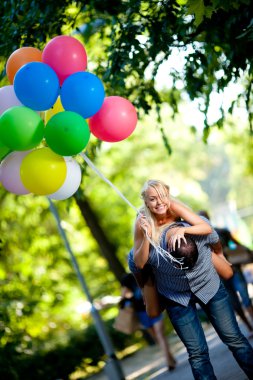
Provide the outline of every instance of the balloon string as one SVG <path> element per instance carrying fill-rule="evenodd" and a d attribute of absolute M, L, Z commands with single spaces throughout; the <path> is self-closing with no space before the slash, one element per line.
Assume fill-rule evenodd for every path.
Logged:
<path fill-rule="evenodd" d="M 120 191 L 117 187 L 110 182 L 96 167 L 92 162 L 85 154 L 86 153 L 79 153 L 79 154 L 85 161 L 98 175 L 103 181 L 110 185 L 123 200 L 133 209 L 137 212 L 137 216 L 141 214 L 139 210 L 133 205 L 131 203 Z M 155 249 L 156 254 L 158 255 L 160 254 L 164 259 L 169 259 L 173 262 L 174 262 L 178 263 L 181 267 L 182 264 L 180 260 L 181 259 L 175 259 L 169 252 L 165 250 L 160 246 L 155 243 L 148 235 L 146 230 L 146 235 L 148 240 L 150 243 Z M 158 266 L 159 264 L 159 256 L 158 257 Z"/>
<path fill-rule="evenodd" d="M 120 190 L 109 181 L 95 166 L 92 162 L 85 154 L 86 153 L 80 153 L 80 155 L 91 168 L 98 174 L 101 179 L 111 186 L 124 201 L 133 209 L 139 214 L 139 210 L 133 205 L 130 202 L 120 191 Z"/>

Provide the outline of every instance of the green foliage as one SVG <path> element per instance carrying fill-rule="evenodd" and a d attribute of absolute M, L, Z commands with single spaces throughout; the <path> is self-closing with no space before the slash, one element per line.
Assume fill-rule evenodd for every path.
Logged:
<path fill-rule="evenodd" d="M 62 34 L 62 27 L 66 24 L 74 26 L 76 11 L 73 15 L 68 14 L 68 9 L 73 3 L 73 1 L 67 0 L 60 0 L 52 7 L 48 2 L 48 4 L 41 0 L 30 1 L 14 0 L 10 1 L 4 1 L 1 3 L 0 14 L 3 33 L 1 40 L 1 52 L 2 56 L 7 57 L 15 50 L 22 46 L 35 46 L 41 49 L 46 41 L 53 36 Z M 12 36 L 12 43 L 8 43 L 8 36 Z"/>
<path fill-rule="evenodd" d="M 85 42 L 94 70 L 103 80 L 108 95 L 116 94 L 124 96 L 134 103 L 140 115 L 149 112 L 154 104 L 158 111 L 163 100 L 160 93 L 157 89 L 155 79 L 160 68 L 173 54 L 177 50 L 184 61 L 183 71 L 173 68 L 164 82 L 173 79 L 173 84 L 169 90 L 171 92 L 169 103 L 175 113 L 179 109 L 170 100 L 173 99 L 177 104 L 184 96 L 184 91 L 178 92 L 178 83 L 183 82 L 184 89 L 190 98 L 199 101 L 201 111 L 205 114 L 206 137 L 210 127 L 207 117 L 212 92 L 222 92 L 228 84 L 245 78 L 245 91 L 241 96 L 248 111 L 250 124 L 252 119 L 251 112 L 252 99 L 250 90 L 252 81 L 252 8 L 250 0 L 224 1 L 219 0 L 155 1 L 150 2 L 143 0 L 113 1 L 91 0 L 85 3 L 68 1 L 49 2 L 25 0 L 2 1 L 0 14 L 2 31 L 0 38 L 0 49 L 3 63 L 15 49 L 21 46 L 34 46 L 42 48 L 50 38 L 63 33 L 70 34 L 74 29 Z M 221 105 L 221 117 L 218 122 L 221 127 L 227 114 Z"/>
<path fill-rule="evenodd" d="M 15 380 L 29 379 L 30 380 L 54 380 L 58 378 L 69 380 L 69 376 L 78 369 L 82 373 L 82 377 L 98 370 L 99 366 L 104 365 L 107 358 L 104 353 L 104 350 L 98 338 L 94 325 L 91 325 L 80 333 L 80 330 L 71 330 L 68 334 L 68 338 L 64 344 L 59 344 L 47 351 L 39 349 L 34 354 L 24 353 L 16 353 L 12 346 L 7 345 L 4 349 L 0 348 L 0 376 L 2 379 Z M 113 320 L 109 320 L 106 324 L 106 328 L 113 339 L 113 343 L 117 351 L 121 351 L 128 346 L 138 343 L 144 343 L 141 333 L 130 336 L 117 332 L 112 326 Z"/>
<path fill-rule="evenodd" d="M 66 251 L 57 230 L 56 224 L 49 210 L 46 198 L 29 195 L 25 196 L 16 196 L 6 192 L 0 186 L 0 198 L 1 212 L 0 221 L 2 245 L 0 271 L 1 294 L 0 311 L 0 346 L 4 360 L 3 371 L 9 369 L 9 374 L 14 380 L 17 375 L 16 368 L 24 368 L 43 378 L 40 369 L 50 370 L 46 360 L 57 363 L 56 369 L 62 367 L 66 373 L 80 368 L 85 372 L 92 362 L 93 354 L 86 348 L 86 327 L 91 324 L 91 319 L 77 313 L 77 307 L 85 300 Z M 116 144 L 102 144 L 97 158 L 91 157 L 96 166 L 126 197 L 137 209 L 141 203 L 139 195 L 141 187 L 147 178 L 161 178 L 170 184 L 172 195 L 176 196 L 196 210 L 203 208 L 212 209 L 212 199 L 226 202 L 226 196 L 235 198 L 241 208 L 251 204 L 252 177 L 248 171 L 246 156 L 246 146 L 251 153 L 252 147 L 239 119 L 237 129 L 234 124 L 227 125 L 224 131 L 215 130 L 207 147 L 200 138 L 202 132 L 185 127 L 185 122 L 189 117 L 189 110 L 180 107 L 180 115 L 172 120 L 170 107 L 161 109 L 161 122 L 164 127 L 164 135 L 173 147 L 173 155 L 168 156 L 166 149 L 156 132 L 155 111 L 138 124 L 136 131 L 129 139 Z M 99 300 L 104 296 L 111 294 L 116 296 L 120 295 L 120 287 L 85 223 L 73 198 L 56 203 L 61 220 L 93 298 Z M 108 239 L 116 244 L 118 257 L 127 270 L 126 256 L 133 243 L 132 229 L 136 212 L 123 201 L 120 196 L 78 157 L 85 171 L 80 192 L 84 192 L 99 220 Z M 110 336 L 118 341 L 114 343 L 119 351 L 123 348 L 119 343 L 130 344 L 123 337 L 114 335 L 115 331 L 109 329 Z M 103 320 L 108 322 L 113 316 L 113 310 L 103 311 Z M 80 341 L 72 340 L 73 330 L 79 331 Z M 69 364 L 62 359 L 69 355 L 72 360 Z M 75 358 L 68 350 L 69 344 L 75 354 Z M 228 163 L 223 172 L 222 163 Z M 92 342 L 99 340 L 92 335 Z M 203 184 L 207 177 L 210 181 Z M 103 353 L 99 360 L 104 360 Z M 20 378 L 31 378 L 24 375 Z"/>
<path fill-rule="evenodd" d="M 187 7 L 188 9 L 186 14 L 195 16 L 194 22 L 195 26 L 199 26 L 203 21 L 205 15 L 205 11 L 210 10 L 205 8 L 204 1 L 202 0 L 189 0 L 187 3 Z"/>
<path fill-rule="evenodd" d="M 147 178 L 160 178 L 171 184 L 172 193 L 195 209 L 212 207 L 212 200 L 226 201 L 226 197 L 235 200 L 241 209 L 252 203 L 252 139 L 247 135 L 240 119 L 224 127 L 225 138 L 206 120 L 212 91 L 222 92 L 229 83 L 244 80 L 241 94 L 242 104 L 234 98 L 228 111 L 232 114 L 237 105 L 252 107 L 252 36 L 251 5 L 249 1 L 210 0 L 144 1 L 93 0 L 88 2 L 12 0 L 2 2 L 0 6 L 1 27 L 0 44 L 2 69 L 9 55 L 20 46 L 35 46 L 42 49 L 47 41 L 56 35 L 73 33 L 84 41 L 88 52 L 89 64 L 105 83 L 107 95 L 119 94 L 128 98 L 137 106 L 140 117 L 136 132 L 126 141 L 115 144 L 104 144 L 91 138 L 87 153 L 101 171 L 126 197 L 136 207 L 140 206 L 139 191 Z M 84 298 L 53 218 L 48 209 L 48 203 L 43 197 L 23 196 L 17 197 L 0 188 L 1 217 L 0 222 L 2 243 L 0 270 L 0 335 L 1 379 L 28 379 L 33 372 L 36 379 L 49 378 L 45 373 L 63 377 L 81 366 L 84 372 L 87 366 L 104 359 L 102 351 L 90 353 L 94 341 L 99 342 L 94 332 L 86 329 L 91 322 L 87 317 L 82 320 L 76 309 Z M 74 200 L 70 199 L 57 203 L 60 216 L 92 295 L 96 300 L 108 294 L 119 295 L 119 285 L 86 225 Z M 133 243 L 132 229 L 135 213 L 99 176 L 82 163 L 83 179 L 78 196 L 85 195 L 99 219 L 106 236 L 117 248 L 117 256 L 127 269 L 126 256 Z M 186 128 L 185 121 L 192 113 L 191 108 L 185 109 L 180 101 L 185 98 L 185 90 L 191 100 L 199 100 L 200 110 L 206 114 L 204 136 L 206 141 L 213 131 L 209 150 L 202 142 L 195 125 Z M 183 53 L 183 71 L 175 67 L 162 77 L 165 88 L 157 89 L 156 76 L 164 63 L 172 56 L 175 50 L 180 51 L 179 62 Z M 115 330 L 108 329 L 118 350 L 130 342 L 130 337 L 115 335 Z M 219 128 L 224 125 L 225 109 L 221 109 L 221 118 L 215 123 Z M 164 144 L 158 139 L 157 130 L 161 132 Z M 111 318 L 110 311 L 104 314 L 105 321 Z M 168 81 L 172 78 L 172 86 L 168 89 Z M 80 336 L 74 338 L 76 328 Z M 1 84 L 8 84 L 5 77 Z M 154 110 L 160 114 L 157 120 Z M 229 163 L 224 169 L 221 163 Z M 173 146 L 173 155 L 169 155 Z"/>

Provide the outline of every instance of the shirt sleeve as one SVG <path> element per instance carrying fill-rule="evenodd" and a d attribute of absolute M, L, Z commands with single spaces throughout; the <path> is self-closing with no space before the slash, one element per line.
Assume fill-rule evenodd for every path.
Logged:
<path fill-rule="evenodd" d="M 218 233 L 213 229 L 212 233 L 208 235 L 207 236 L 207 237 L 209 244 L 214 244 L 218 242 L 220 240 L 219 237 Z M 213 228 L 212 225 L 211 227 Z"/>
<path fill-rule="evenodd" d="M 220 239 L 219 240 L 219 235 L 217 233 L 214 229 L 214 228 L 211 223 L 210 220 L 202 216 L 200 216 L 205 222 L 209 224 L 212 229 L 212 233 L 211 233 L 207 235 L 205 235 L 207 239 L 207 241 L 209 244 L 213 244 L 217 243 Z"/>

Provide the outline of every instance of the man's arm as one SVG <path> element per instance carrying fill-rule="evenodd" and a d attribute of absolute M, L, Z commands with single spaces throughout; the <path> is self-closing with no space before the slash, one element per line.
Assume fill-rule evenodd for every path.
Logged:
<path fill-rule="evenodd" d="M 222 245 L 220 240 L 219 240 L 215 243 L 211 243 L 210 245 L 212 252 L 213 252 L 217 255 L 225 259 L 225 257 L 223 253 L 223 250 Z"/>
<path fill-rule="evenodd" d="M 220 241 L 218 241 L 215 243 L 210 244 L 210 245 L 212 252 L 212 261 L 217 272 L 224 280 L 228 280 L 229 279 L 233 276 L 233 272 L 231 264 L 228 261 L 224 256 L 222 246 Z"/>
<path fill-rule="evenodd" d="M 212 252 L 212 261 L 215 268 L 218 274 L 222 279 L 226 280 L 230 279 L 233 275 L 233 270 L 231 265 L 225 258 L 225 257 L 223 258 L 220 256 Z"/>

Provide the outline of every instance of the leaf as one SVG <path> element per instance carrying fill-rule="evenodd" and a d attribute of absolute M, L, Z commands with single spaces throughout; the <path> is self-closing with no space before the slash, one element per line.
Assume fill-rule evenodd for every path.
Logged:
<path fill-rule="evenodd" d="M 194 15 L 195 17 L 194 24 L 195 26 L 199 26 L 202 22 L 205 14 L 205 8 L 204 1 L 202 0 L 189 0 L 188 4 L 187 5 L 188 9 L 187 14 L 190 15 Z"/>
<path fill-rule="evenodd" d="M 210 19 L 211 19 L 212 16 L 214 11 L 214 8 L 210 6 L 206 6 L 208 7 L 205 7 L 205 16 Z"/>

